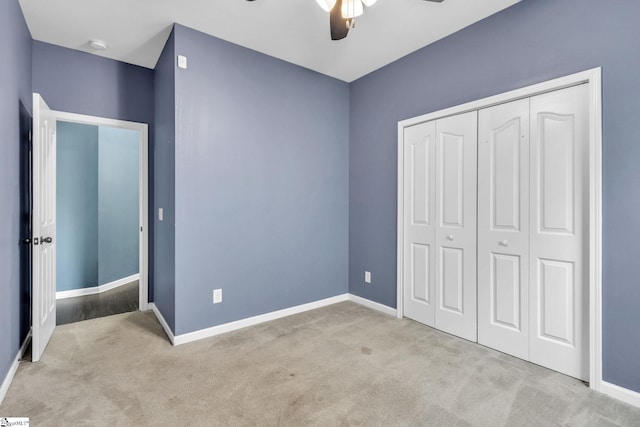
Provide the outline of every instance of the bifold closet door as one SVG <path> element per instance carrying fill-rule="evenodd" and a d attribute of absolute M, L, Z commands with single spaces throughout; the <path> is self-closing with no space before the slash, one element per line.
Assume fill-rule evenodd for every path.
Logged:
<path fill-rule="evenodd" d="M 478 342 L 504 352 L 583 380 L 588 379 L 588 182 L 588 92 L 585 84 L 481 110 L 479 114 L 478 229 Z"/>
<path fill-rule="evenodd" d="M 438 329 L 475 342 L 477 338 L 477 322 L 476 241 L 477 237 L 476 224 L 477 196 L 477 111 L 453 116 L 436 121 L 436 221 L 435 261 L 436 267 L 435 286 L 435 324 Z"/>
<path fill-rule="evenodd" d="M 589 150 L 588 89 L 585 84 L 531 98 L 531 187 L 530 280 L 531 285 L 530 302 L 531 322 L 530 361 L 586 381 L 589 376 L 588 323 L 588 219 L 589 183 L 588 166 Z"/>
<path fill-rule="evenodd" d="M 480 110 L 479 115 L 478 179 L 478 342 L 482 344 L 526 360 L 529 359 L 529 136 L 529 98 Z"/>
<path fill-rule="evenodd" d="M 435 252 L 434 248 L 436 228 L 435 223 L 435 122 L 429 122 L 405 128 L 404 133 L 403 161 L 404 215 L 403 297 L 404 315 L 429 326 L 435 327 L 435 292 L 434 288 L 435 278 Z"/>
<path fill-rule="evenodd" d="M 469 340 L 476 341 L 476 217 L 477 111 L 408 127 L 404 132 L 404 232 L 403 299 L 405 316 Z"/>

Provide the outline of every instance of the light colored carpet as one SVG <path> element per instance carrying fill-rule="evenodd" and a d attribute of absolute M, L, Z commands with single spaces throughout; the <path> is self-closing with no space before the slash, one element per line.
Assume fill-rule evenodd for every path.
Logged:
<path fill-rule="evenodd" d="M 346 302 L 182 346 L 172 347 L 152 313 L 130 313 L 59 326 L 40 363 L 22 362 L 0 411 L 1 416 L 29 416 L 32 426 L 149 426 L 172 425 L 219 426 L 253 425 L 388 426 L 640 426 L 640 410 L 594 392 L 579 381 L 410 321 L 392 318 L 354 304 Z"/>

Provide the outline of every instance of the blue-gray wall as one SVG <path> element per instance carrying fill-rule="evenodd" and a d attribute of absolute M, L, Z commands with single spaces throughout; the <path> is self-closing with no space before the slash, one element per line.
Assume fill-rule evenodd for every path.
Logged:
<path fill-rule="evenodd" d="M 144 123 L 149 124 L 149 153 L 153 153 L 154 129 L 153 123 L 154 115 L 154 71 L 149 69 L 33 40 L 33 91 L 41 94 L 50 107 L 55 110 Z M 149 299 L 153 301 L 154 262 L 153 255 L 153 211 L 149 209 Z M 149 206 L 153 206 L 153 187 L 154 179 L 149 179 Z M 154 168 L 153 155 L 149 154 L 149 176 L 153 176 Z"/>
<path fill-rule="evenodd" d="M 21 101 L 31 112 L 31 38 L 17 0 L 2 0 L 0 4 L 0 55 L 3 59 L 3 64 L 0 68 L 0 301 L 2 305 L 0 312 L 0 381 L 4 380 L 24 338 L 20 336 L 20 330 L 29 330 L 20 324 L 22 306 L 19 271 L 20 208 L 19 187 L 19 150 L 20 134 L 19 107 Z"/>
<path fill-rule="evenodd" d="M 99 126 L 98 163 L 98 284 L 103 285 L 139 273 L 139 144 L 140 132 L 133 130 Z"/>
<path fill-rule="evenodd" d="M 153 115 L 153 70 L 42 42 L 33 40 L 33 90 L 43 96 L 49 107 L 55 110 L 152 124 Z"/>
<path fill-rule="evenodd" d="M 349 91 L 348 84 L 181 26 L 175 25 L 175 54 L 188 56 L 188 70 L 175 69 L 176 140 L 175 147 L 175 251 L 176 333 L 180 334 L 333 296 L 347 292 L 348 256 L 348 159 Z M 213 288 L 223 288 L 223 304 L 212 305 Z"/>
<path fill-rule="evenodd" d="M 98 244 L 99 240 L 98 227 L 98 127 L 75 123 L 57 122 L 57 195 L 57 220 L 56 227 L 57 249 L 56 291 L 63 291 L 98 286 Z"/>
<path fill-rule="evenodd" d="M 155 67 L 155 84 L 154 88 L 155 104 L 155 133 L 156 137 L 154 158 L 155 168 L 154 186 L 155 190 L 155 204 L 149 204 L 153 207 L 151 215 L 155 222 L 155 244 L 153 248 L 155 262 L 154 301 L 171 329 L 175 333 L 175 110 L 175 74 L 174 35 L 173 30 Z M 159 222 L 157 216 L 158 207 L 164 210 L 164 220 Z"/>
<path fill-rule="evenodd" d="M 640 30 L 640 1 L 603 2 L 598 0 L 524 0 L 518 4 L 364 77 L 351 84 L 349 254 L 350 258 L 350 292 L 392 307 L 396 306 L 397 121 L 598 66 L 603 66 L 603 223 L 604 380 L 640 392 L 640 341 L 637 330 L 640 325 L 640 262 L 640 221 L 637 214 L 640 204 L 637 188 L 640 184 L 640 149 L 635 114 L 640 108 L 639 50 Z M 362 280 L 364 270 L 373 271 L 373 284 L 365 285 Z"/>

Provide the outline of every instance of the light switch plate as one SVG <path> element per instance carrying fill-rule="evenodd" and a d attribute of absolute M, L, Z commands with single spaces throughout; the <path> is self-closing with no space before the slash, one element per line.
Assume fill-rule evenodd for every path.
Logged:
<path fill-rule="evenodd" d="M 367 271 L 365 271 L 365 283 L 371 284 L 371 272 Z"/>
<path fill-rule="evenodd" d="M 163 221 L 163 208 L 158 208 L 158 219 L 160 222 Z"/>

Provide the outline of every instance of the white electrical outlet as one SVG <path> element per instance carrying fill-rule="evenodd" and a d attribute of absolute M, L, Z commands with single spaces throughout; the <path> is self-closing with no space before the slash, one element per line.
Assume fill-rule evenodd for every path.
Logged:
<path fill-rule="evenodd" d="M 221 303 L 222 301 L 222 289 L 216 289 L 214 290 L 213 291 L 213 302 L 214 304 Z"/>
<path fill-rule="evenodd" d="M 367 271 L 365 271 L 365 278 L 364 276 L 365 283 L 371 284 L 371 272 Z"/>

